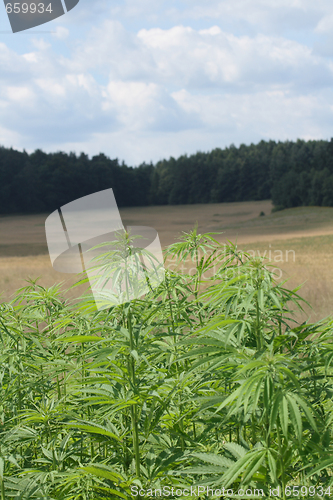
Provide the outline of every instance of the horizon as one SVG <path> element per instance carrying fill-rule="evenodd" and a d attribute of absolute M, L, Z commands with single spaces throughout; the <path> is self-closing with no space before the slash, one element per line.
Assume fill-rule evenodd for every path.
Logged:
<path fill-rule="evenodd" d="M 11 149 L 18 152 L 30 155 L 38 151 L 47 154 L 56 154 L 61 153 L 69 155 L 74 154 L 77 158 L 82 154 L 86 156 L 90 161 L 93 157 L 97 157 L 100 155 L 104 155 L 108 159 L 113 160 L 111 161 L 117 160 L 120 166 L 124 163 L 127 167 L 137 168 L 142 165 L 151 165 L 156 166 L 159 162 L 168 161 L 173 158 L 173 159 L 177 160 L 183 157 L 189 157 L 194 156 L 197 154 L 209 154 L 213 151 L 219 149 L 223 151 L 234 147 L 238 149 L 242 146 L 248 147 L 252 146 L 256 146 L 261 142 L 275 142 L 276 144 L 283 143 L 297 143 L 298 141 L 311 142 L 321 141 L 328 142 L 332 141 L 333 137 L 325 139 L 307 139 L 297 138 L 294 140 L 287 139 L 283 140 L 269 139 L 262 139 L 255 143 L 253 141 L 249 144 L 241 143 L 237 145 L 232 143 L 223 147 L 224 148 L 217 146 L 207 151 L 198 150 L 191 153 L 186 152 L 176 157 L 172 156 L 161 158 L 155 162 L 143 160 L 140 164 L 134 165 L 127 164 L 123 158 L 113 157 L 107 154 L 103 151 L 90 155 L 84 151 L 68 151 L 60 150 L 46 151 L 39 147 L 30 151 L 24 147 L 20 149 L 12 146 L 6 146 L 0 143 L 0 148 Z"/>

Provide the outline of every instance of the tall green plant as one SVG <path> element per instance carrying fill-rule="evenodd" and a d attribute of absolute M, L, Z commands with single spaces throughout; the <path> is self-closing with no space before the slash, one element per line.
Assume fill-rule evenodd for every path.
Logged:
<path fill-rule="evenodd" d="M 133 498 L 137 488 L 189 487 L 197 484 L 235 489 L 245 486 L 260 488 L 269 496 L 269 487 L 280 487 L 282 498 L 290 486 L 301 484 L 316 489 L 330 484 L 333 409 L 331 401 L 333 348 L 331 320 L 314 324 L 298 324 L 293 319 L 293 310 L 304 303 L 298 293 L 279 283 L 264 262 L 250 257 L 233 244 L 221 245 L 210 235 L 199 235 L 196 228 L 167 250 L 168 256 L 181 260 L 192 259 L 195 273 L 166 270 L 164 282 L 143 297 L 97 311 L 86 297 L 76 304 L 64 299 L 59 285 L 47 289 L 32 280 L 16 294 L 13 300 L 0 306 L 0 500 L 16 499 L 85 500 L 108 498 Z"/>

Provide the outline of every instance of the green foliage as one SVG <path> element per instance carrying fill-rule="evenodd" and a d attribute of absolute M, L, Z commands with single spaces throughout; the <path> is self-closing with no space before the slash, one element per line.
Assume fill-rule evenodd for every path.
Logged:
<path fill-rule="evenodd" d="M 333 323 L 296 324 L 292 310 L 303 305 L 297 290 L 290 290 L 277 282 L 262 260 L 251 258 L 231 244 L 221 247 L 211 234 L 199 235 L 196 228 L 167 249 L 167 254 L 181 260 L 190 259 L 196 267 L 196 276 L 167 271 L 165 280 L 145 297 L 100 311 L 87 310 L 85 301 L 74 304 L 64 299 L 59 284 L 47 290 L 31 279 L 11 301 L 0 305 L 0 498 L 57 500 L 128 499 L 135 497 L 131 488 L 136 485 L 145 489 L 167 486 L 187 487 L 197 485 L 261 488 L 269 496 L 269 487 L 300 485 L 315 487 L 331 483 L 333 406 L 332 401 Z"/>
<path fill-rule="evenodd" d="M 44 153 L 40 149 L 30 154 L 0 147 L 0 214 L 15 213 L 50 212 L 73 200 L 107 188 L 113 188 L 118 206 L 136 206 L 227 202 L 272 199 L 275 206 L 281 209 L 304 205 L 333 206 L 333 140 L 306 141 L 302 140 L 280 142 L 264 141 L 246 146 L 242 144 L 237 148 L 233 145 L 223 149 L 217 148 L 207 153 L 199 152 L 193 155 L 159 161 L 156 165 L 143 163 L 136 168 L 129 167 L 115 159 L 100 154 L 89 159 L 86 154 Z"/>

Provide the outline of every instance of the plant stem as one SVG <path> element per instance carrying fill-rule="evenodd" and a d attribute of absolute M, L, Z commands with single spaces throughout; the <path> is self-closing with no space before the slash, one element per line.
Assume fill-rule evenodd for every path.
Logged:
<path fill-rule="evenodd" d="M 283 500 L 286 500 L 285 491 L 285 476 L 283 459 L 282 450 L 280 433 L 277 425 L 277 430 L 278 446 L 280 458 L 281 473 L 282 491 L 282 496 Z"/>
<path fill-rule="evenodd" d="M 132 430 L 133 438 L 133 445 L 135 460 L 135 464 L 136 474 L 137 478 L 140 478 L 140 461 L 139 438 L 138 424 L 137 411 L 137 406 L 132 404 L 131 409 Z M 130 306 L 129 307 L 127 317 L 128 328 L 130 339 L 130 351 L 134 351 L 134 344 L 132 326 L 132 322 Z M 134 392 L 136 385 L 135 370 L 135 361 L 131 353 L 129 359 L 129 365 L 131 380 L 133 387 Z"/>
<path fill-rule="evenodd" d="M 1 489 L 1 500 L 5 500 L 5 490 L 4 481 L 3 477 L 0 477 Z"/>
<path fill-rule="evenodd" d="M 199 271 L 199 260 L 198 249 L 196 249 L 196 271 L 197 269 L 195 284 L 195 289 L 194 293 L 196 301 L 197 301 L 201 277 L 201 268 Z M 203 322 L 201 313 L 199 310 L 199 314 L 200 326 L 203 326 Z"/>
<path fill-rule="evenodd" d="M 257 286 L 256 303 L 256 321 L 257 341 L 257 348 L 259 351 L 262 347 L 262 339 L 260 323 L 260 315 L 259 296 L 260 285 L 258 282 Z"/>
<path fill-rule="evenodd" d="M 256 443 L 256 434 L 255 421 L 255 417 L 253 413 L 252 413 L 251 417 L 252 427 L 252 441 L 253 447 Z"/>
<path fill-rule="evenodd" d="M 132 425 L 133 431 L 133 444 L 135 459 L 135 466 L 136 474 L 137 478 L 140 478 L 140 459 L 139 442 L 138 427 L 137 414 L 137 410 L 136 405 L 132 405 L 131 410 Z"/>

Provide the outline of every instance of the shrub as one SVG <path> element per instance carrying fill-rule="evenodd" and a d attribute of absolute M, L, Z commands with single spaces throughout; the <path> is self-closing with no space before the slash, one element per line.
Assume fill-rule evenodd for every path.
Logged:
<path fill-rule="evenodd" d="M 139 497 L 138 491 L 167 487 L 185 488 L 199 484 L 217 488 L 260 488 L 268 497 L 270 488 L 280 487 L 284 499 L 291 484 L 319 489 L 330 484 L 329 470 L 332 465 L 332 368 L 333 350 L 331 321 L 300 325 L 292 321 L 292 309 L 303 305 L 297 290 L 289 290 L 277 282 L 262 260 L 251 258 L 231 243 L 222 248 L 211 234 L 199 235 L 195 229 L 167 249 L 166 255 L 182 262 L 190 257 L 196 268 L 195 276 L 168 270 L 163 284 L 143 298 L 101 311 L 87 310 L 86 300 L 75 303 L 64 299 L 60 284 L 46 289 L 33 280 L 19 290 L 11 302 L 0 305 L 0 375 L 1 379 L 0 412 L 0 474 L 1 498 L 78 500 Z M 168 498 L 184 498 L 175 493 Z"/>

